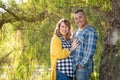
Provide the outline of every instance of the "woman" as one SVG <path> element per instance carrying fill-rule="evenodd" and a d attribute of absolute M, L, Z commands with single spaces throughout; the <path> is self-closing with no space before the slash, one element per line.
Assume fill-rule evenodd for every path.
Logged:
<path fill-rule="evenodd" d="M 51 55 L 50 53 L 51 59 L 51 69 L 52 67 L 51 73 L 52 77 L 51 75 L 51 80 L 72 80 L 72 78 L 74 74 L 73 75 L 72 62 L 72 55 L 70 55 L 70 51 L 72 51 L 77 47 L 78 43 L 79 42 L 77 40 L 74 40 L 71 47 L 71 38 L 70 40 L 71 32 L 71 27 L 70 22 L 66 19 L 61 19 L 58 23 L 54 32 L 54 34 L 51 41 L 51 47 L 50 51 Z"/>

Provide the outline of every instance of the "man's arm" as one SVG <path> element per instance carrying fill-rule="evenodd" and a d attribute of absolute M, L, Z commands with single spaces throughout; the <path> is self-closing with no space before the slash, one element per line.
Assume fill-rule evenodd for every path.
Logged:
<path fill-rule="evenodd" d="M 89 32 L 88 37 L 87 43 L 85 43 L 85 50 L 83 54 L 84 54 L 83 60 L 79 63 L 81 67 L 84 67 L 88 62 L 88 61 L 92 59 L 96 51 L 97 41 L 98 37 L 96 32 L 91 32 L 93 31 Z"/>

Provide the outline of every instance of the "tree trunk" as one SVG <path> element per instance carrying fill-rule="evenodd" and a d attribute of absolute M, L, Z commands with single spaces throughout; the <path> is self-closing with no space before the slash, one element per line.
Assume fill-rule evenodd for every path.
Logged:
<path fill-rule="evenodd" d="M 120 56 L 118 52 L 119 52 L 120 48 L 120 43 L 118 42 L 120 38 L 119 39 L 120 35 L 119 37 L 120 29 L 120 0 L 111 0 L 112 8 L 112 13 L 114 17 L 112 19 L 114 20 L 110 23 L 111 25 L 111 27 L 106 38 L 105 38 L 103 47 L 103 51 L 101 59 L 100 68 L 100 73 L 99 80 L 120 80 Z"/>

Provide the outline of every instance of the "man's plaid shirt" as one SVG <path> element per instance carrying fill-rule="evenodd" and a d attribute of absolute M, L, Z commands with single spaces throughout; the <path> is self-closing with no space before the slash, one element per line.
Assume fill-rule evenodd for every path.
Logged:
<path fill-rule="evenodd" d="M 56 69 L 63 73 L 64 74 L 68 76 L 73 77 L 74 76 L 73 73 L 73 65 L 72 64 L 73 62 L 72 58 L 73 58 L 71 54 L 70 56 L 64 59 L 59 59 L 57 62 L 57 64 Z M 71 45 L 71 40 L 65 40 L 64 38 L 60 37 L 60 38 L 62 42 L 62 48 L 65 49 L 63 48 L 68 48 L 70 51 Z M 57 45 L 57 44 L 56 43 L 56 45 Z"/>
<path fill-rule="evenodd" d="M 98 36 L 94 28 L 90 26 L 87 26 L 87 27 L 80 31 L 79 29 L 74 35 L 73 33 L 73 39 L 76 38 L 79 40 L 79 46 L 72 52 L 73 58 L 73 65 L 75 71 L 77 66 L 79 63 L 81 67 L 88 67 L 92 72 L 93 68 L 93 57 L 96 51 L 96 47 Z"/>

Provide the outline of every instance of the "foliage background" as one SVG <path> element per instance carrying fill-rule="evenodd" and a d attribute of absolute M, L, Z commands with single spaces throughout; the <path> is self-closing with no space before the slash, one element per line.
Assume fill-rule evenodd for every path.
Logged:
<path fill-rule="evenodd" d="M 62 18 L 68 18 L 70 21 L 73 27 L 73 32 L 78 27 L 74 24 L 73 13 L 76 9 L 84 9 L 88 18 L 90 24 L 97 30 L 99 37 L 97 49 L 96 53 L 94 57 L 95 66 L 94 68 L 94 72 L 91 77 L 91 80 L 98 80 L 99 74 L 99 69 L 100 61 L 102 50 L 102 46 L 104 37 L 106 34 L 106 30 L 109 26 L 104 20 L 105 16 L 103 15 L 107 12 L 110 12 L 112 8 L 109 0 L 58 0 L 27 0 L 27 2 L 24 2 L 24 0 L 22 0 L 18 3 L 15 2 L 15 0 L 9 0 L 7 4 L 7 7 L 1 0 L 0 3 L 0 8 L 4 10 L 5 12 L 0 11 L 0 20 L 3 25 L 0 31 L 0 79 L 3 80 L 49 80 L 50 78 L 50 43 L 52 36 L 54 30 L 57 22 Z"/>

